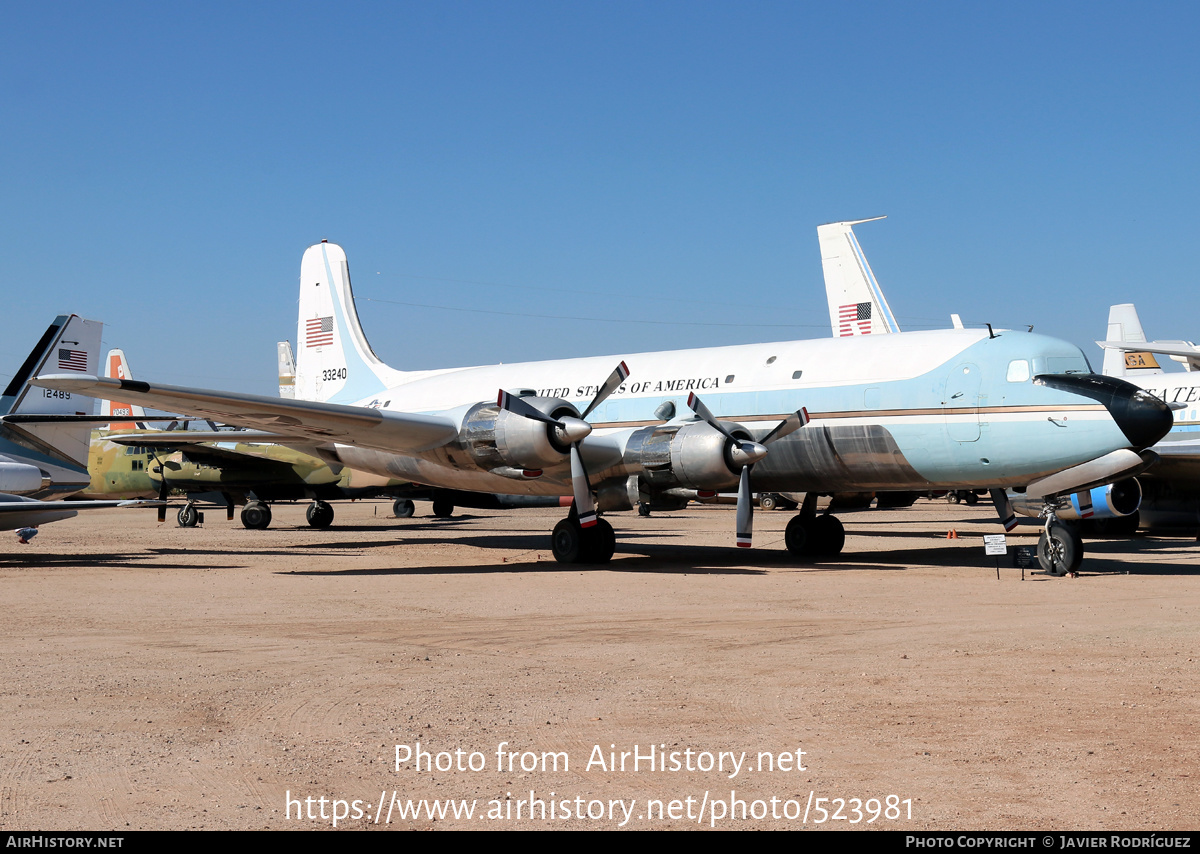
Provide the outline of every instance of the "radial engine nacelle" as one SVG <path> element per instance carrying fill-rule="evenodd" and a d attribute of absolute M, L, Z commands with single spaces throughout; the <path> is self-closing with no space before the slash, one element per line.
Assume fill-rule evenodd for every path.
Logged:
<path fill-rule="evenodd" d="M 703 490 L 721 490 L 736 485 L 745 461 L 738 458 L 739 450 L 730 440 L 703 421 L 679 425 L 670 424 L 644 428 L 633 433 L 625 446 L 624 463 L 632 468 L 640 466 L 642 470 L 642 481 L 654 492 L 680 487 Z M 738 423 L 722 422 L 731 435 L 739 439 L 752 439 L 751 433 Z"/>
<path fill-rule="evenodd" d="M 1070 495 L 1069 502 L 1058 508 L 1055 512 L 1058 518 L 1065 521 L 1115 519 L 1131 515 L 1139 509 L 1142 498 L 1142 489 L 1137 478 L 1128 478 L 1116 483 L 1098 487 Z M 1012 500 L 1014 510 L 1022 515 L 1039 516 L 1044 502 L 1040 500 L 1019 497 Z"/>
<path fill-rule="evenodd" d="M 567 460 L 572 442 L 580 440 L 590 433 L 591 427 L 579 418 L 579 411 L 564 399 L 528 396 L 520 398 L 523 402 L 561 423 L 563 427 L 547 424 L 501 408 L 495 401 L 479 403 L 468 410 L 460 429 L 459 440 L 479 468 L 502 474 L 510 472 L 517 477 L 521 472 L 532 473 L 556 466 Z"/>

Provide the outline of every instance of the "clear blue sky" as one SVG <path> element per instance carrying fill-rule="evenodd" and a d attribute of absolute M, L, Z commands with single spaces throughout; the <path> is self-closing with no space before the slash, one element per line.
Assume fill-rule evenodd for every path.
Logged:
<path fill-rule="evenodd" d="M 365 327 L 379 355 L 398 368 L 425 368 L 829 335 L 815 229 L 820 222 L 889 215 L 857 231 L 902 327 L 946 326 L 952 310 L 969 323 L 1035 327 L 1080 344 L 1096 366 L 1109 303 L 1136 301 L 1150 337 L 1200 339 L 1195 294 L 1200 5 L 1180 3 L 531 3 L 112 3 L 8 4 L 0 37 L 5 312 L 0 317 L 0 375 L 9 376 L 53 315 L 69 311 L 105 321 L 105 345 L 125 348 L 136 375 L 162 382 L 274 394 L 274 341 L 295 336 L 296 283 L 302 251 L 323 237 L 345 246 Z"/>

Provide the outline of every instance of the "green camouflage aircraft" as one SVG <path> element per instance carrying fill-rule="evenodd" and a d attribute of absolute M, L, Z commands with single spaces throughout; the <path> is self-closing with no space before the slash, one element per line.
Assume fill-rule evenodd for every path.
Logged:
<path fill-rule="evenodd" d="M 224 506 L 231 520 L 236 505 L 242 505 L 241 520 L 245 528 L 266 529 L 272 520 L 270 502 L 310 499 L 306 514 L 309 525 L 322 529 L 331 525 L 335 514 L 330 501 L 388 496 L 394 498 L 393 511 L 397 517 L 411 517 L 415 511 L 413 499 L 432 500 L 434 516 L 451 516 L 456 506 L 489 509 L 560 505 L 558 497 L 492 495 L 436 489 L 330 464 L 320 458 L 291 447 L 252 440 L 244 431 L 230 430 L 156 432 L 144 429 L 145 413 L 138 405 L 104 400 L 101 414 L 112 419 L 107 430 L 93 433 L 89 454 L 90 485 L 86 497 L 165 498 L 175 492 L 188 498 L 177 517 L 181 527 L 193 527 L 201 521 L 197 500 Z M 109 377 L 131 379 L 123 351 L 113 350 L 109 352 L 105 371 Z M 285 396 L 286 365 L 291 362 L 290 347 L 280 343 L 280 393 Z M 165 508 L 160 509 L 160 520 L 165 519 Z"/>
<path fill-rule="evenodd" d="M 179 525 L 190 528 L 199 522 L 196 500 L 206 500 L 226 506 L 230 519 L 235 505 L 242 505 L 241 522 L 248 528 L 265 529 L 271 522 L 270 502 L 311 499 L 306 518 L 312 527 L 328 527 L 335 515 L 329 501 L 392 495 L 397 498 L 395 509 L 397 516 L 412 516 L 412 501 L 397 494 L 413 490 L 410 483 L 339 467 L 332 467 L 319 458 L 281 445 L 236 441 L 236 431 L 230 431 L 230 441 L 214 442 L 187 439 L 187 431 L 176 431 L 179 437 L 169 444 L 142 445 L 141 432 L 104 432 L 93 438 L 89 460 L 90 494 L 108 497 L 157 497 L 182 492 L 189 500 L 178 512 Z"/>

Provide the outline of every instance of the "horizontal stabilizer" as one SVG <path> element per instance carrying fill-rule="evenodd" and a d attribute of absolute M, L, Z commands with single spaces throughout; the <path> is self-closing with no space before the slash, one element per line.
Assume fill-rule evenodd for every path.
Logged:
<path fill-rule="evenodd" d="M 1117 351 L 1129 354 L 1140 352 L 1171 356 L 1174 360 L 1182 362 L 1188 371 L 1200 370 L 1200 349 L 1190 342 L 1182 341 L 1161 341 L 1134 343 L 1119 341 L 1097 341 L 1097 345 L 1109 352 Z"/>

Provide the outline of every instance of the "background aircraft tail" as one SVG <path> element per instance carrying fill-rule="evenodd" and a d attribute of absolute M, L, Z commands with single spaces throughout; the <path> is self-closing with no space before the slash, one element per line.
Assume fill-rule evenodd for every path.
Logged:
<path fill-rule="evenodd" d="M 340 246 L 323 241 L 306 250 L 302 262 L 296 347 L 294 395 L 296 399 L 322 402 L 355 403 L 369 398 L 401 382 L 403 374 L 387 366 L 373 352 L 363 332 L 353 299 L 347 258 Z"/>
<path fill-rule="evenodd" d="M 110 422 L 107 429 L 115 431 L 141 429 L 145 426 L 137 422 L 145 419 L 145 410 L 139 405 L 121 401 L 101 400 L 101 415 L 116 419 L 124 418 L 133 419 L 124 421 L 116 420 Z M 133 379 L 125 354 L 122 349 L 110 349 L 105 359 L 105 378 Z"/>
<path fill-rule="evenodd" d="M 7 386 L 0 401 L 0 453 L 40 466 L 57 487 L 86 485 L 89 442 L 93 424 L 89 421 L 94 405 L 91 397 L 34 387 L 27 381 L 40 374 L 77 373 L 81 376 L 96 376 L 99 370 L 102 323 L 83 319 L 75 315 L 60 315 L 47 329 Z"/>
<path fill-rule="evenodd" d="M 817 227 L 833 337 L 888 333 L 900 331 L 888 304 L 853 232 L 854 225 L 886 218 L 877 217 L 870 219 L 825 224 Z"/>
<path fill-rule="evenodd" d="M 1123 351 L 1105 348 L 1102 371 L 1105 375 L 1117 377 L 1138 376 L 1163 373 L 1154 355 L 1146 351 Z M 1137 311 L 1133 304 L 1111 305 L 1109 314 L 1106 341 L 1143 344 L 1147 342 Z"/>
<path fill-rule="evenodd" d="M 279 388 L 279 394 L 281 398 L 291 399 L 295 398 L 296 366 L 292 348 L 290 342 L 286 341 L 277 342 L 277 353 Z"/>

